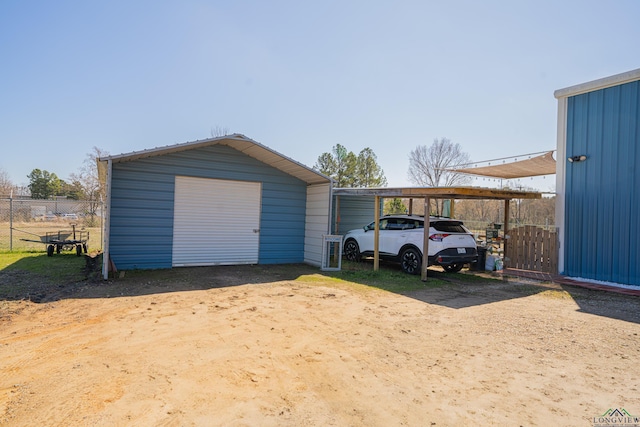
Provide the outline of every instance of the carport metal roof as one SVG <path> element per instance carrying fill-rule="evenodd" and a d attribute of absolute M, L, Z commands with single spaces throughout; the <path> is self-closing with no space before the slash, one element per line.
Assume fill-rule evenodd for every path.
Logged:
<path fill-rule="evenodd" d="M 137 160 L 143 158 L 161 155 L 215 145 L 226 145 L 239 151 L 262 162 L 297 178 L 305 182 L 309 185 L 315 184 L 330 183 L 331 178 L 273 150 L 241 134 L 232 134 L 225 136 L 193 141 L 167 146 L 143 150 L 124 154 L 102 157 L 99 161 L 106 161 L 110 160 L 115 163 Z"/>
<path fill-rule="evenodd" d="M 396 198 L 427 198 L 450 199 L 493 199 L 500 200 L 523 199 L 539 199 L 543 196 L 538 192 L 534 192 L 497 189 L 477 187 L 399 187 L 395 188 L 333 188 L 333 195 L 370 196 L 377 196 L 385 198 L 393 197 Z"/>
<path fill-rule="evenodd" d="M 424 198 L 425 212 L 429 212 L 429 203 L 431 198 L 442 199 L 484 199 L 505 200 L 504 234 L 508 231 L 509 203 L 511 199 L 542 199 L 542 194 L 538 192 L 531 192 L 473 187 L 400 187 L 398 188 L 333 188 L 333 194 L 337 196 L 343 195 L 347 196 L 375 196 L 375 202 L 373 206 L 374 212 L 374 222 L 376 226 L 374 232 L 374 270 L 379 270 L 379 228 L 380 210 L 375 207 L 380 206 L 380 198 Z M 429 239 L 429 227 L 424 226 L 424 233 L 422 253 L 428 255 Z M 428 257 L 423 256 L 422 263 L 421 280 L 427 281 Z M 505 239 L 504 246 L 506 254 L 507 241 Z"/>

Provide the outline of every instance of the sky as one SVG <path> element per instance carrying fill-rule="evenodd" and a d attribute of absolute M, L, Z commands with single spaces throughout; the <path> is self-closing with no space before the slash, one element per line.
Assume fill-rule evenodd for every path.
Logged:
<path fill-rule="evenodd" d="M 26 185 L 32 169 L 47 170 L 66 180 L 79 170 L 94 146 L 113 155 L 208 138 L 219 128 L 242 134 L 311 168 L 321 154 L 340 144 L 357 154 L 367 146 L 374 151 L 391 187 L 411 186 L 407 176 L 410 151 L 444 137 L 461 146 L 474 162 L 556 149 L 557 102 L 553 95 L 555 90 L 640 68 L 640 0 L 433 1 L 425 0 L 222 1 L 182 0 L 39 1 L 1 0 L 0 5 L 0 167 L 16 185 Z M 525 178 L 518 184 L 553 192 L 555 177 Z M 479 178 L 472 185 L 496 186 Z"/>

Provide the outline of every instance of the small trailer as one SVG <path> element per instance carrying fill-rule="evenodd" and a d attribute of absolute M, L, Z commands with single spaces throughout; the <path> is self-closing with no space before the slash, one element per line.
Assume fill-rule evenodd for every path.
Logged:
<path fill-rule="evenodd" d="M 72 250 L 75 248 L 77 256 L 81 256 L 84 251 L 85 255 L 88 251 L 87 243 L 89 239 L 89 231 L 82 230 L 76 231 L 75 225 L 72 225 L 72 230 L 62 230 L 51 232 L 46 232 L 45 235 L 39 235 L 20 230 L 17 230 L 39 237 L 41 240 L 25 239 L 20 239 L 29 242 L 42 243 L 46 245 L 47 256 L 53 256 L 54 252 L 59 253 L 63 250 Z"/>

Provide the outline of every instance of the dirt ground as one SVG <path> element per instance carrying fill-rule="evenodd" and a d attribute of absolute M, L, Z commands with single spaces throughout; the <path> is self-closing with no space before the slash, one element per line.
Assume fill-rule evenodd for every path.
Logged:
<path fill-rule="evenodd" d="M 640 415 L 640 300 L 634 297 L 533 282 L 464 280 L 399 294 L 328 277 L 309 266 L 250 266 L 183 269 L 132 275 L 106 282 L 59 285 L 40 283 L 39 303 L 16 298 L 0 298 L 0 425 L 21 426 L 446 426 L 456 425 L 589 426 L 610 408 L 623 408 L 632 415 Z M 29 275 L 0 272 L 0 283 L 38 281 Z"/>

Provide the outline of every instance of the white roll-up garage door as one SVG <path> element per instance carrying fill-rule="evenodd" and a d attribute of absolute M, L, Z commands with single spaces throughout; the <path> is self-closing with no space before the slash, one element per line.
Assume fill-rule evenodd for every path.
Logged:
<path fill-rule="evenodd" d="M 261 194 L 261 184 L 257 182 L 235 181 L 177 176 L 175 182 L 173 249 L 173 267 L 184 266 L 223 265 L 240 264 L 254 264 L 258 262 Z"/>

